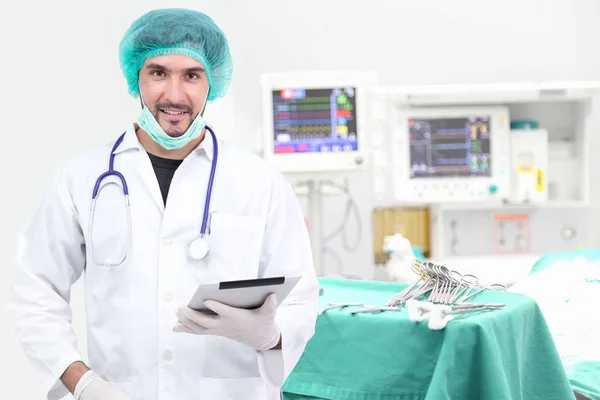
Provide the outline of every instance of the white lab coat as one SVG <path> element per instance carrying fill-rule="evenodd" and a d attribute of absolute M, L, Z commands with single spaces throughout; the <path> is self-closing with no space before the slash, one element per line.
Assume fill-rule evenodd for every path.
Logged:
<path fill-rule="evenodd" d="M 91 196 L 97 177 L 107 170 L 111 143 L 68 161 L 57 172 L 41 204 L 19 238 L 18 257 L 11 303 L 17 330 L 26 354 L 37 370 L 49 399 L 59 399 L 68 394 L 59 378 L 70 363 L 81 359 L 71 325 L 70 292 L 72 284 L 84 274 L 88 336 L 88 365 L 107 380 L 123 387 L 139 400 L 179 400 L 278 399 L 281 385 L 294 367 L 314 331 L 318 306 L 318 283 L 313 267 L 309 239 L 300 208 L 289 184 L 260 158 L 219 139 L 218 164 L 211 203 L 210 252 L 206 260 L 196 261 L 188 256 L 188 244 L 199 235 L 213 150 L 209 132 L 199 147 L 186 158 L 175 173 L 165 208 L 149 157 L 139 143 L 132 125 L 116 152 L 115 168 L 125 176 L 130 194 L 132 229 L 129 256 L 121 266 L 111 267 L 95 265 L 90 258 L 89 231 Z M 187 304 L 199 284 L 231 280 L 294 275 L 304 276 L 277 312 L 276 321 L 282 333 L 283 349 L 258 352 L 245 345 L 216 336 L 200 336 L 173 332 L 176 307 Z M 99 196 L 94 224 L 94 247 L 97 259 L 118 258 L 126 240 L 127 227 L 123 196 L 117 185 L 107 185 Z"/>

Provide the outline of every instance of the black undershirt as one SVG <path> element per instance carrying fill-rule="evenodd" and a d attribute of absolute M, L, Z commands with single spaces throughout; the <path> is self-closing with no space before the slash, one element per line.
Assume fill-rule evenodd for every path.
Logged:
<path fill-rule="evenodd" d="M 169 190 L 174 174 L 177 169 L 181 164 L 183 160 L 168 159 L 156 156 L 152 154 L 148 153 L 156 176 L 157 178 L 162 195 L 164 204 L 166 205 L 167 198 Z"/>

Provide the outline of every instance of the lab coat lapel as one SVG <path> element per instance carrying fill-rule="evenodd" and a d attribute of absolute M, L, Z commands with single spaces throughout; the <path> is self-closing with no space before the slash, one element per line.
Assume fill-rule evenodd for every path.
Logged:
<path fill-rule="evenodd" d="M 145 185 L 160 211 L 164 214 L 164 204 L 161 193 L 157 178 L 152 165 L 149 157 L 146 152 L 142 149 L 139 150 L 137 164 L 137 169 Z"/>

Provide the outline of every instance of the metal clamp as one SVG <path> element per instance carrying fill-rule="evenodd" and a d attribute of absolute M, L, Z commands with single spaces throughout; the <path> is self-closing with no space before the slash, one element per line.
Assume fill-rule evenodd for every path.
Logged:
<path fill-rule="evenodd" d="M 325 308 L 320 311 L 319 315 L 321 315 L 326 312 L 330 310 L 337 309 L 339 308 L 342 309 L 346 307 L 356 307 L 363 306 L 363 303 L 350 303 L 334 302 L 330 302 L 328 307 Z"/>

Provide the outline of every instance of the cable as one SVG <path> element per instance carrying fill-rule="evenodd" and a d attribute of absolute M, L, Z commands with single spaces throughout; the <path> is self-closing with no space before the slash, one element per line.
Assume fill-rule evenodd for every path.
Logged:
<path fill-rule="evenodd" d="M 342 243 L 346 251 L 350 252 L 354 252 L 358 247 L 360 243 L 362 234 L 362 225 L 360 217 L 358 208 L 351 196 L 350 199 L 347 204 L 348 204 L 348 209 L 354 209 L 355 219 L 356 217 L 357 230 L 356 241 L 354 245 L 352 246 L 349 245 L 346 233 L 347 232 L 345 222 L 344 223 L 344 228 L 342 236 Z M 347 215 L 350 214 L 351 211 L 348 211 Z"/>
<path fill-rule="evenodd" d="M 323 237 L 322 250 L 322 254 L 329 254 L 335 260 L 336 264 L 337 275 L 349 279 L 362 279 L 360 276 L 348 275 L 343 272 L 343 261 L 340 256 L 325 244 L 333 239 L 341 233 L 342 235 L 342 245 L 347 252 L 354 252 L 358 247 L 360 243 L 362 234 L 362 223 L 358 208 L 348 188 L 348 182 L 345 178 L 343 186 L 332 181 L 319 181 L 320 185 L 328 185 L 336 188 L 342 191 L 347 197 L 346 208 L 344 212 L 343 220 L 339 227 L 333 230 L 333 232 Z M 347 222 L 352 211 L 354 211 L 357 223 L 357 234 L 356 241 L 351 247 L 348 243 L 347 232 Z M 310 181 L 296 181 L 293 186 L 296 187 L 308 186 Z"/>
<path fill-rule="evenodd" d="M 347 197 L 346 207 L 344 213 L 343 219 L 341 225 L 328 234 L 323 237 L 323 244 L 324 244 L 330 241 L 340 234 L 342 235 L 342 244 L 345 250 L 349 252 L 353 252 L 356 251 L 360 243 L 362 235 L 362 223 L 358 208 L 348 188 L 348 182 L 346 178 L 344 181 L 344 186 L 330 180 L 318 181 L 322 185 L 328 185 L 336 188 L 343 192 Z M 347 223 L 353 210 L 354 212 L 357 224 L 357 236 L 354 244 L 350 246 L 347 236 Z M 295 183 L 294 186 L 299 187 L 308 185 L 309 181 L 301 181 Z"/>
<path fill-rule="evenodd" d="M 345 250 L 349 252 L 354 252 L 359 246 L 362 234 L 362 225 L 358 208 L 348 188 L 348 181 L 344 180 L 344 186 L 329 180 L 327 181 L 323 181 L 320 183 L 337 188 L 343 192 L 348 198 L 344 215 L 341 225 L 331 233 L 324 237 L 324 243 L 326 243 L 334 238 L 341 233 L 342 235 L 342 244 Z M 357 224 L 357 235 L 355 243 L 351 246 L 348 242 L 347 233 L 347 223 L 353 210 L 354 212 Z"/>
<path fill-rule="evenodd" d="M 336 269 L 338 274 L 341 275 L 343 274 L 343 262 L 340 256 L 330 248 L 326 247 L 328 246 L 323 246 L 323 254 L 327 254 L 331 255 L 334 260 L 336 261 L 337 267 Z"/>

